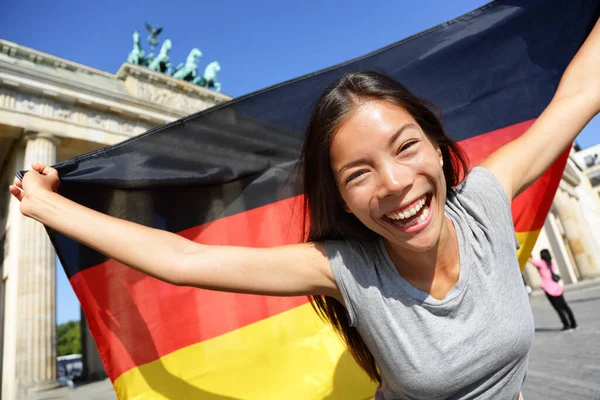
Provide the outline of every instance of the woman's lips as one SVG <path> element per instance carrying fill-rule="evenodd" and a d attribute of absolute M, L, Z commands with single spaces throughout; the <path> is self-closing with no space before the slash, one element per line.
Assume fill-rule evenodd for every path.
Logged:
<path fill-rule="evenodd" d="M 394 228 L 405 233 L 416 233 L 426 228 L 432 220 L 433 213 L 430 206 L 431 204 L 432 196 L 427 195 L 425 202 L 419 210 L 419 211 L 407 218 L 401 219 L 393 219 L 387 216 L 384 216 L 384 220 L 394 226 Z"/>

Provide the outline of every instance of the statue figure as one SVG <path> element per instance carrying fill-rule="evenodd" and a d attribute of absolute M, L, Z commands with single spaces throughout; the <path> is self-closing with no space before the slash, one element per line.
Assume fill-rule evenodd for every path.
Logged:
<path fill-rule="evenodd" d="M 148 68 L 154 71 L 165 73 L 171 66 L 169 59 L 168 52 L 171 50 L 172 44 L 170 39 L 166 39 L 163 43 L 160 50 L 159 54 L 148 63 Z"/>
<path fill-rule="evenodd" d="M 151 50 L 154 51 L 154 49 L 159 43 L 157 37 L 161 32 L 163 28 L 161 27 L 159 28 L 155 28 L 146 22 L 145 23 L 146 28 L 149 33 L 147 39 L 151 47 Z"/>
<path fill-rule="evenodd" d="M 154 58 L 154 52 L 153 54 L 152 52 L 145 56 L 145 57 L 143 61 L 143 66 L 148 67 L 152 62 Z"/>
<path fill-rule="evenodd" d="M 140 35 L 136 30 L 133 34 L 133 48 L 129 54 L 126 62 L 133 64 L 138 65 L 143 65 L 144 57 L 144 52 L 141 47 L 140 40 Z"/>
<path fill-rule="evenodd" d="M 181 79 L 187 81 L 192 81 L 196 78 L 197 66 L 197 61 L 202 55 L 201 51 L 197 48 L 193 48 L 190 52 L 186 60 L 186 64 L 179 64 L 176 69 L 175 73 L 173 75 L 174 78 Z"/>
<path fill-rule="evenodd" d="M 220 65 L 217 60 L 209 63 L 205 69 L 203 77 L 198 77 L 193 80 L 193 83 L 208 88 L 214 88 L 216 92 L 221 92 L 221 85 L 216 79 L 216 75 L 221 69 Z"/>

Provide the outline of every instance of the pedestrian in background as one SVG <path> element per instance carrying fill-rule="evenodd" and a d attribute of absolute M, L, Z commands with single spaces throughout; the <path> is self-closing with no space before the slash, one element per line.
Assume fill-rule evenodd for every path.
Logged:
<path fill-rule="evenodd" d="M 537 268 L 542 280 L 541 286 L 551 304 L 558 314 L 563 325 L 563 331 L 575 329 L 578 327 L 573 314 L 570 308 L 563 297 L 564 288 L 559 283 L 560 279 L 556 263 L 553 261 L 550 253 L 546 248 L 540 251 L 540 259 L 530 258 L 530 262 Z"/>

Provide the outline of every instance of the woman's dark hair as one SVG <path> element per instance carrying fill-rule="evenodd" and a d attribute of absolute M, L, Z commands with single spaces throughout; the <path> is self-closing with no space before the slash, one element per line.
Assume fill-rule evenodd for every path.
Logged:
<path fill-rule="evenodd" d="M 552 262 L 552 258 L 550 253 L 549 250 L 545 249 L 542 249 L 540 252 L 540 258 L 544 260 L 546 263 L 549 269 L 552 270 L 551 264 Z"/>
<path fill-rule="evenodd" d="M 343 202 L 330 163 L 330 149 L 333 136 L 341 125 L 356 107 L 370 100 L 380 100 L 387 101 L 403 108 L 414 118 L 426 135 L 440 147 L 443 159 L 443 168 L 447 189 L 459 184 L 468 172 L 467 160 L 459 146 L 446 135 L 432 103 L 411 94 L 404 86 L 387 76 L 371 71 L 361 71 L 346 74 L 327 88 L 316 103 L 308 124 L 299 166 L 303 181 L 305 222 L 310 221 L 309 229 L 304 229 L 306 241 L 339 240 L 367 240 L 376 238 L 377 234 L 366 227 L 354 216 L 344 211 Z M 346 343 L 352 356 L 374 381 L 381 383 L 381 378 L 374 358 L 356 329 L 350 326 L 347 312 L 343 305 L 335 299 L 327 296 L 309 296 L 314 309 L 321 317 L 330 322 Z"/>

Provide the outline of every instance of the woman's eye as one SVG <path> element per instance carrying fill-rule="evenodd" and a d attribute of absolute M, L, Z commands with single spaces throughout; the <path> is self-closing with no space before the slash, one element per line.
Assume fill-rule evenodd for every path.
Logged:
<path fill-rule="evenodd" d="M 357 178 L 362 175 L 365 171 L 358 171 L 356 172 L 355 172 L 346 178 L 345 183 L 347 184 L 351 181 Z"/>
<path fill-rule="evenodd" d="M 405 150 L 406 150 L 411 147 L 418 142 L 416 141 L 418 140 L 410 140 L 412 141 L 405 142 L 401 147 L 399 150 L 399 153 Z"/>

